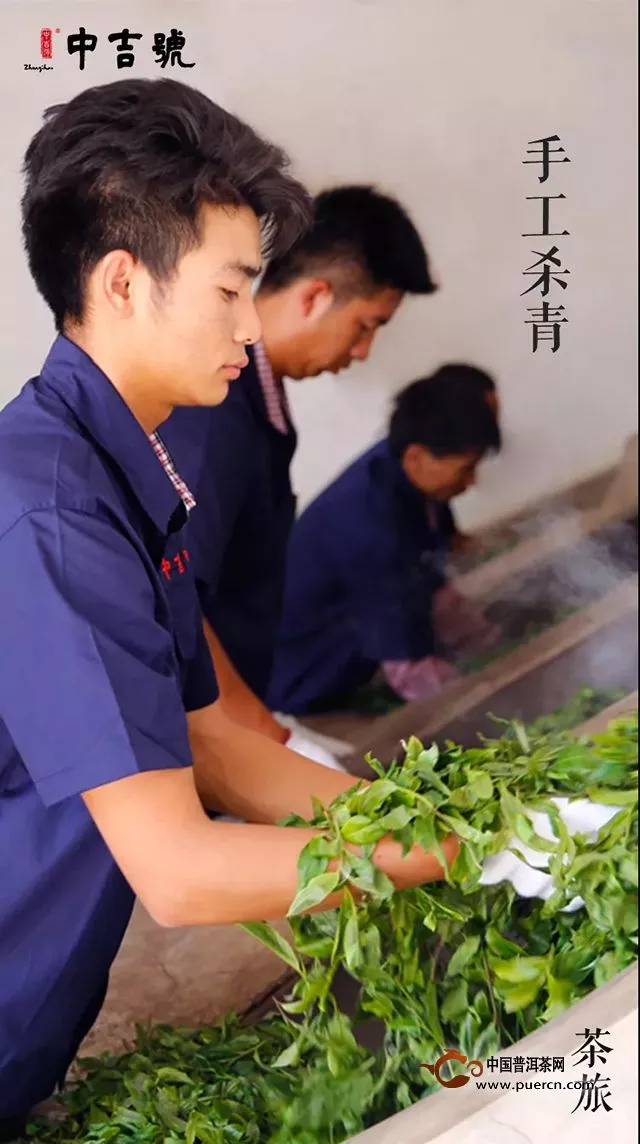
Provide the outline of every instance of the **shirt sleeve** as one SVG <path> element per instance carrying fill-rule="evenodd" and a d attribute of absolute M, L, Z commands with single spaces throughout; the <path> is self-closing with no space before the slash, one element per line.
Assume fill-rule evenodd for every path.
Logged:
<path fill-rule="evenodd" d="M 0 673 L 0 716 L 45 804 L 52 805 L 75 794 L 139 772 L 187 766 L 192 763 L 172 631 L 159 620 L 159 593 L 140 553 L 119 529 L 98 517 L 80 512 L 44 510 L 26 514 L 0 541 L 0 643 L 3 667 Z"/>
<path fill-rule="evenodd" d="M 196 647 L 194 655 L 185 664 L 182 693 L 185 710 L 189 712 L 199 710 L 213 703 L 219 696 L 219 691 L 210 649 L 206 640 L 202 624 L 202 615 L 198 608 L 196 626 Z"/>

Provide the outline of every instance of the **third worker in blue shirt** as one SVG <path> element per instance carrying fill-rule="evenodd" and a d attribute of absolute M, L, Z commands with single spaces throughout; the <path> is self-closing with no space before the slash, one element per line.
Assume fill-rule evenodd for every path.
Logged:
<path fill-rule="evenodd" d="M 501 441 L 491 381 L 486 375 L 467 366 L 447 366 L 432 377 L 415 381 L 397 396 L 387 437 L 359 457 L 304 511 L 294 526 L 289 545 L 283 613 L 268 699 L 275 710 L 293 714 L 320 712 L 339 706 L 381 670 L 387 683 L 404 699 L 419 698 L 436 690 L 455 673 L 442 656 L 433 602 L 446 582 L 445 565 L 455 531 L 449 501 L 473 485 L 477 466 L 488 452 L 499 450 Z"/>

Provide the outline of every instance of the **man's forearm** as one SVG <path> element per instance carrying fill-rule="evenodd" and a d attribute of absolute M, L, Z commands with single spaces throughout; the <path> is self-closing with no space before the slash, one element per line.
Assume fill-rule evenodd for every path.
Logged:
<path fill-rule="evenodd" d="M 302 828 L 208 822 L 191 835 L 191 848 L 183 852 L 181 876 L 172 878 L 175 894 L 175 900 L 167 902 L 166 915 L 158 920 L 169 926 L 224 924 L 285 918 L 297 891 L 297 864 L 300 851 L 319 832 Z M 394 883 L 398 889 L 442 878 L 443 871 L 438 859 L 415 848 L 407 857 L 403 857 L 401 845 L 388 838 L 379 841 L 372 860 Z M 338 907 L 342 892 L 332 894 L 309 912 L 313 913 Z M 453 859 L 455 850 L 451 840 L 445 840 L 444 848 L 448 861 Z"/>
<path fill-rule="evenodd" d="M 221 924 L 281 918 L 287 915 L 297 890 L 297 864 L 301 849 L 319 832 L 306 828 L 212 822 L 206 817 L 196 791 L 192 769 L 186 768 L 139 773 L 85 792 L 83 796 L 92 818 L 128 882 L 157 922 L 167 926 Z M 415 847 L 404 857 L 400 844 L 386 837 L 375 848 L 373 859 L 399 889 L 440 878 L 443 872 L 437 858 Z M 442 843 L 448 861 L 452 861 L 458 844 L 453 838 Z M 334 907 L 340 899 L 334 894 L 317 908 Z M 328 771 L 328 776 L 338 780 L 340 776 Z"/>
<path fill-rule="evenodd" d="M 274 823 L 293 812 L 307 819 L 312 815 L 312 794 L 326 805 L 357 781 L 353 776 L 329 769 L 302 756 L 237 723 L 229 717 L 219 702 L 210 707 L 188 715 L 188 722 L 196 785 L 201 798 L 207 807 L 256 823 Z"/>
<path fill-rule="evenodd" d="M 317 832 L 309 830 L 250 824 L 207 822 L 192 833 L 177 876 L 172 881 L 175 896 L 167 901 L 166 912 L 157 921 L 170 926 L 223 924 L 285 918 L 295 896 L 297 887 L 297 863 L 300 851 Z M 335 894 L 322 905 L 326 909 L 339 904 L 340 896 Z"/>
<path fill-rule="evenodd" d="M 240 676 L 231 662 L 210 624 L 205 619 L 203 627 L 205 635 L 211 654 L 220 691 L 221 704 L 233 720 L 280 743 L 285 743 L 289 732 L 278 723 L 268 709 L 251 690 Z"/>

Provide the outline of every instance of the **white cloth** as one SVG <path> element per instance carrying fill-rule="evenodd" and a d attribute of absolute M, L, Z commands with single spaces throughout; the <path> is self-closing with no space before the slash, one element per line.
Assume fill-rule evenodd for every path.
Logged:
<path fill-rule="evenodd" d="M 314 761 L 328 768 L 340 771 L 345 773 L 345 769 L 331 753 L 318 743 L 300 733 L 299 729 L 293 728 L 286 745 L 289 749 Z"/>
<path fill-rule="evenodd" d="M 510 881 L 519 896 L 525 898 L 538 897 L 546 901 L 554 892 L 553 878 L 548 872 L 548 854 L 533 850 L 514 838 L 510 842 L 526 859 L 526 863 L 509 849 L 489 858 L 485 862 L 480 880 L 480 885 L 494 885 L 503 881 Z M 600 829 L 616 815 L 621 808 L 594 803 L 587 799 L 579 799 L 571 801 L 567 798 L 556 797 L 548 800 L 557 806 L 561 817 L 571 835 L 585 834 L 594 842 Z M 542 812 L 529 811 L 528 816 L 537 834 L 551 842 L 555 838 L 548 815 Z M 571 912 L 581 907 L 584 903 L 580 897 L 575 897 L 565 908 L 565 912 Z"/>

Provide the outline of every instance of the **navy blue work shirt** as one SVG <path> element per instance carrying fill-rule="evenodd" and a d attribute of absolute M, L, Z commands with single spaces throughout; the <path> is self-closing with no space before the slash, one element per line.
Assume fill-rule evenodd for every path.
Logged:
<path fill-rule="evenodd" d="M 109 972 L 132 911 L 133 895 L 85 807 L 81 792 L 141 772 L 191 765 L 185 710 L 201 708 L 217 698 L 215 678 L 203 633 L 195 585 L 184 552 L 185 509 L 145 433 L 108 379 L 78 347 L 62 336 L 56 340 L 41 372 L 0 415 L 0 970 L 0 1120 L 23 1115 L 55 1089 L 101 1006 Z"/>
<path fill-rule="evenodd" d="M 411 485 L 385 439 L 363 454 L 305 509 L 295 524 L 289 541 L 283 609 L 267 701 L 274 710 L 295 714 L 329 709 L 371 678 L 384 661 L 416 661 L 435 652 L 432 618 L 432 597 L 445 581 L 444 565 L 455 523 L 447 505 L 429 501 L 436 523 L 429 522 L 426 498 Z"/>
<path fill-rule="evenodd" d="M 238 673 L 260 698 L 265 699 L 281 608 L 288 538 L 295 517 L 296 501 L 290 484 L 290 464 L 298 442 L 292 420 L 286 415 L 287 433 L 280 433 L 270 422 L 252 350 L 250 361 L 222 404 L 208 409 L 178 409 L 161 428 L 162 437 L 198 503 L 188 523 L 189 546 L 202 609 Z"/>

